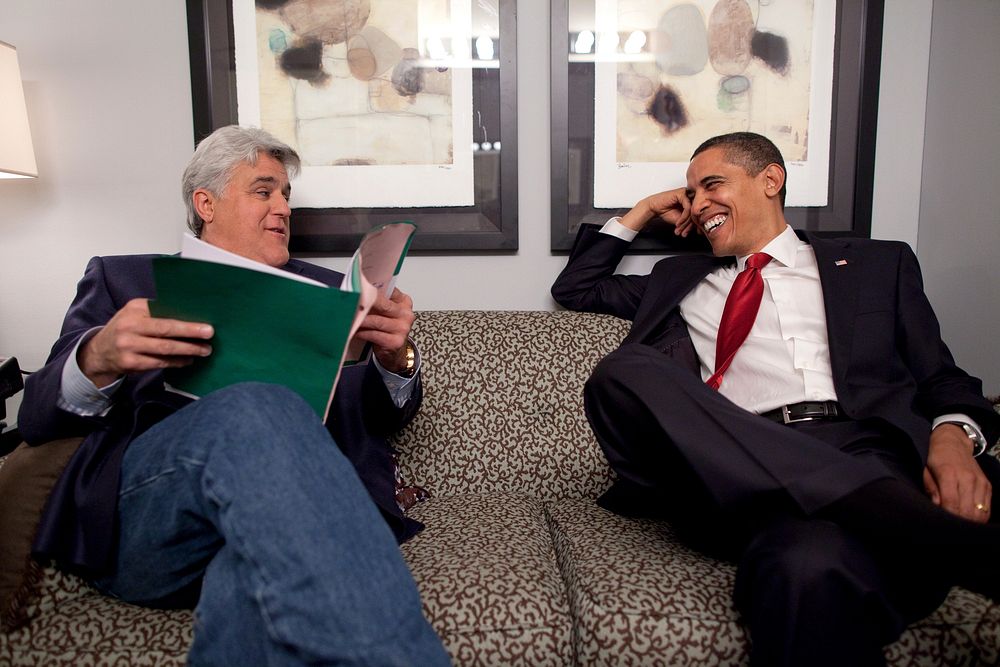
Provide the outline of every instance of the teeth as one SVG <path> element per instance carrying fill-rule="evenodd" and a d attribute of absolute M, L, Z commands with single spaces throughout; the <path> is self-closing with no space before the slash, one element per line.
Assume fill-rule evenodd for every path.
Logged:
<path fill-rule="evenodd" d="M 704 225 L 704 229 L 706 232 L 710 232 L 724 223 L 727 218 L 726 214 L 719 214 L 709 219 Z"/>

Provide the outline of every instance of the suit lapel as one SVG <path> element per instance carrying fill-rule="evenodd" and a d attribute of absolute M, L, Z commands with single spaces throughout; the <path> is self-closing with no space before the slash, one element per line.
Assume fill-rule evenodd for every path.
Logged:
<path fill-rule="evenodd" d="M 656 265 L 648 283 L 647 293 L 635 317 L 628 339 L 635 341 L 644 341 L 659 334 L 669 318 L 682 300 L 708 273 L 720 266 L 733 262 L 733 258 L 719 258 L 709 255 L 685 255 L 664 260 Z"/>
<path fill-rule="evenodd" d="M 850 358 L 852 335 L 862 275 L 861 259 L 847 239 L 822 239 L 805 233 L 804 238 L 812 245 L 815 252 L 825 306 L 830 354 L 835 386 L 843 386 Z"/>

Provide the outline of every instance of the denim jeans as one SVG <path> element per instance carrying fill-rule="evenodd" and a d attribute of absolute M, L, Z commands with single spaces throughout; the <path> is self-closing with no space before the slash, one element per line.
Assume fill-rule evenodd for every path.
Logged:
<path fill-rule="evenodd" d="M 355 472 L 317 416 L 295 392 L 273 385 L 246 383 L 215 392 L 168 417 L 130 443 L 123 460 L 118 515 L 120 537 L 114 574 L 93 583 L 103 590 L 126 601 L 149 606 L 174 606 L 192 591 L 197 598 L 193 643 L 188 656 L 190 665 L 447 665 L 449 661 L 440 641 L 423 616 L 419 594 L 392 535 Z"/>

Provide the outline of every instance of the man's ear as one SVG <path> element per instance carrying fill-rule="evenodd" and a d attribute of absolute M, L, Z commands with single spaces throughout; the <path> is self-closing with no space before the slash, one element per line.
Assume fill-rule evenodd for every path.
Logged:
<path fill-rule="evenodd" d="M 765 190 L 765 194 L 769 197 L 777 197 L 780 193 L 785 182 L 785 171 L 777 163 L 771 163 L 763 170 Z"/>
<path fill-rule="evenodd" d="M 214 212 L 215 198 L 213 194 L 204 188 L 199 188 L 193 192 L 192 197 L 195 210 L 204 223 L 210 223 L 214 218 Z"/>

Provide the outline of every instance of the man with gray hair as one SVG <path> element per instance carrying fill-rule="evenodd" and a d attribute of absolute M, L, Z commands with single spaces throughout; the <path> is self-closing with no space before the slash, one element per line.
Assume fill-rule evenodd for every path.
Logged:
<path fill-rule="evenodd" d="M 212 354 L 210 324 L 151 317 L 147 303 L 155 294 L 151 255 L 96 257 L 89 264 L 46 365 L 27 380 L 18 426 L 32 446 L 63 437 L 85 437 L 51 494 L 33 550 L 87 577 L 102 591 L 132 603 L 163 608 L 196 604 L 194 638 L 188 660 L 198 665 L 315 664 L 447 665 L 446 651 L 422 614 L 419 594 L 396 545 L 422 528 L 395 503 L 394 464 L 386 437 L 410 421 L 421 401 L 419 359 L 408 336 L 414 317 L 410 298 L 398 290 L 377 302 L 356 335 L 373 345 L 373 363 L 344 370 L 325 425 L 299 395 L 278 385 L 240 383 L 193 401 L 165 389 L 163 371 Z M 205 243 L 336 286 L 342 275 L 288 257 L 290 176 L 300 168 L 296 152 L 262 130 L 231 126 L 217 130 L 199 145 L 182 178 L 189 226 Z"/>

